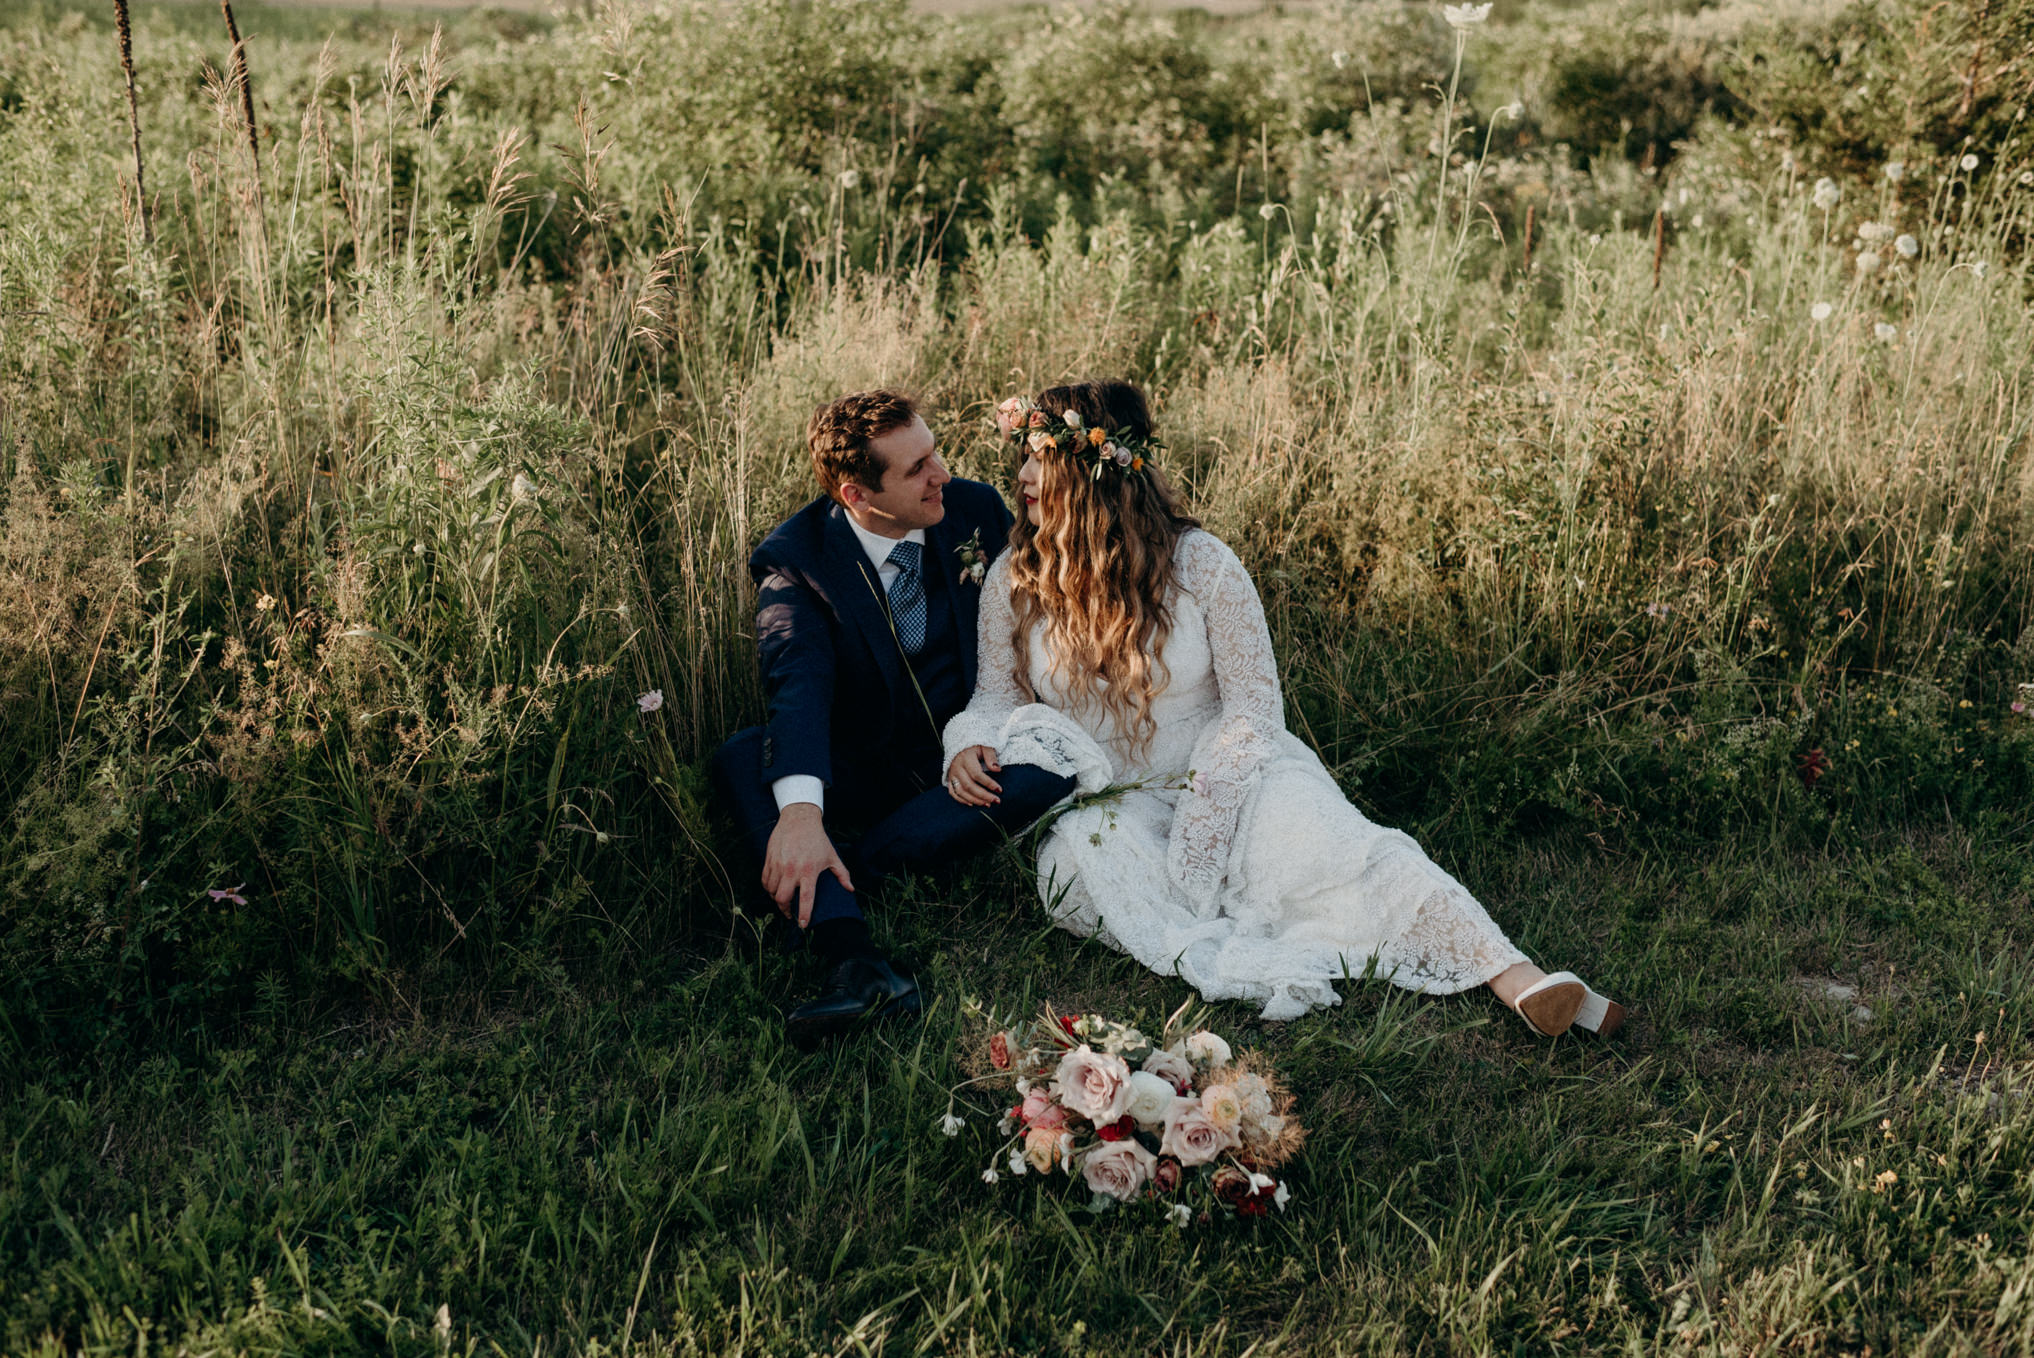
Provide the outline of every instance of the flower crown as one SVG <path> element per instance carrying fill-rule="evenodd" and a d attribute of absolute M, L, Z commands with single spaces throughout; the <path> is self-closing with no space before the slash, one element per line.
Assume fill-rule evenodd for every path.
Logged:
<path fill-rule="evenodd" d="M 1033 454 L 1059 450 L 1089 462 L 1092 478 L 1099 480 L 1107 470 L 1136 475 L 1152 465 L 1153 455 L 1163 447 L 1156 438 L 1137 439 L 1126 427 L 1110 431 L 1099 426 L 1087 428 L 1079 412 L 1070 409 L 1057 421 L 1028 398 L 1020 395 L 1007 398 L 997 408 L 997 423 L 1007 436 L 1022 440 Z"/>

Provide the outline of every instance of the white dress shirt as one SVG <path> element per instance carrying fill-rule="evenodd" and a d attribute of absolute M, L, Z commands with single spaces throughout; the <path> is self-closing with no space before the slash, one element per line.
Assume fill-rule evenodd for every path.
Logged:
<path fill-rule="evenodd" d="M 889 560 L 889 554 L 900 539 L 924 546 L 925 530 L 913 528 L 901 539 L 887 537 L 864 528 L 851 514 L 848 521 L 867 556 L 877 571 L 880 583 L 886 594 L 902 570 Z M 816 776 L 807 774 L 792 774 L 775 780 L 772 785 L 773 796 L 781 812 L 790 805 L 803 802 L 824 807 L 824 782 Z"/>

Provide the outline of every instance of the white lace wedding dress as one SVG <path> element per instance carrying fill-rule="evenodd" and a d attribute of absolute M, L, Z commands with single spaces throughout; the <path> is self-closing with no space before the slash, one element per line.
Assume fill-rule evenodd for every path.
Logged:
<path fill-rule="evenodd" d="M 1051 826 L 1038 855 L 1040 895 L 1063 928 L 1119 948 L 1160 974 L 1178 974 L 1208 998 L 1259 1001 L 1266 1019 L 1289 1019 L 1340 1000 L 1331 982 L 1363 973 L 1374 957 L 1377 973 L 1411 989 L 1443 994 L 1476 986 L 1524 959 L 1473 896 L 1401 832 L 1375 825 L 1348 803 L 1312 749 L 1286 730 L 1272 644 L 1254 585 L 1232 550 L 1208 532 L 1192 529 L 1177 546 L 1172 630 L 1163 655 L 1170 683 L 1152 702 L 1157 733 L 1141 755 L 1102 710 L 1076 711 L 1051 679 L 1042 622 L 1034 631 L 1029 651 L 1033 702 L 1016 686 L 1007 558 L 995 563 L 981 586 L 978 686 L 969 706 L 944 729 L 947 762 L 966 746 L 990 745 L 1004 764 L 1031 763 L 1077 779 L 1074 799 L 1133 782 L 1152 784 L 1068 810 Z"/>

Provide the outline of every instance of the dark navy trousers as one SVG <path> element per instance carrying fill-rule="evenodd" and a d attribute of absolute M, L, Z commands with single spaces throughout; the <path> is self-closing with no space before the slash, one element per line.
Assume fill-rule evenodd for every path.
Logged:
<path fill-rule="evenodd" d="M 968 807 L 954 800 L 941 783 L 944 771 L 937 754 L 898 761 L 899 767 L 858 776 L 837 768 L 835 782 L 826 792 L 825 823 L 857 889 L 850 893 L 828 872 L 819 876 L 811 922 L 863 917 L 859 897 L 886 878 L 914 869 L 944 867 L 1020 833 L 1073 790 L 1075 779 L 1028 765 L 1008 765 L 992 776 L 1002 789 L 1000 803 L 988 808 Z M 709 768 L 718 797 L 734 816 L 752 882 L 759 882 L 761 866 L 779 814 L 770 783 L 762 777 L 762 726 L 741 729 L 715 752 Z M 841 848 L 842 830 L 867 827 L 850 848 Z"/>

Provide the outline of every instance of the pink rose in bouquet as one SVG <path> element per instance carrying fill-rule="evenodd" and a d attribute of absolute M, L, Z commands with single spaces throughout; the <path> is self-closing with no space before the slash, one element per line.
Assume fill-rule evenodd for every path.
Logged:
<path fill-rule="evenodd" d="M 1067 1111 L 1056 1102 L 1048 1091 L 1041 1087 L 1033 1087 L 1026 1095 L 1024 1103 L 1018 1111 L 1018 1118 L 1029 1128 L 1056 1131 L 1065 1127 L 1067 1120 Z"/>
<path fill-rule="evenodd" d="M 1223 1151 L 1236 1145 L 1234 1135 L 1215 1124 L 1200 1101 L 1182 1099 L 1167 1116 L 1161 1144 L 1162 1153 L 1177 1157 L 1183 1166 L 1190 1167 L 1210 1163 Z"/>
<path fill-rule="evenodd" d="M 1068 1053 L 1061 1059 L 1053 1080 L 1053 1091 L 1067 1110 L 1098 1125 L 1115 1121 L 1126 1113 L 1130 1095 L 1130 1072 L 1123 1058 L 1110 1053 L 1098 1052 L 1084 1044 Z"/>
<path fill-rule="evenodd" d="M 1118 1201 L 1130 1201 L 1151 1177 L 1157 1159 L 1133 1138 L 1109 1142 L 1089 1152 L 1083 1164 L 1083 1176 L 1088 1188 Z"/>
<path fill-rule="evenodd" d="M 1183 1095 L 1189 1091 L 1195 1074 L 1192 1063 L 1183 1054 L 1163 1049 L 1156 1049 L 1143 1061 L 1141 1069 L 1168 1081 L 1173 1085 L 1175 1093 Z"/>

